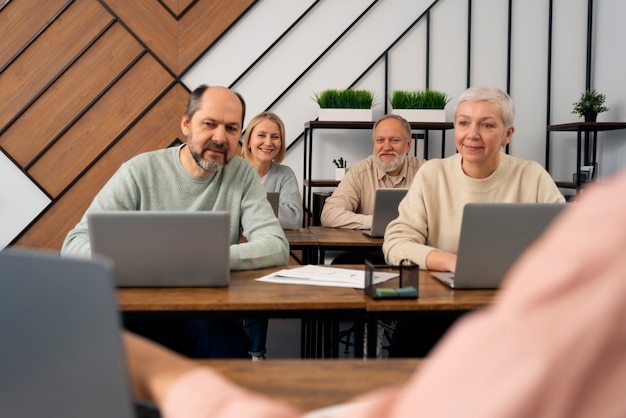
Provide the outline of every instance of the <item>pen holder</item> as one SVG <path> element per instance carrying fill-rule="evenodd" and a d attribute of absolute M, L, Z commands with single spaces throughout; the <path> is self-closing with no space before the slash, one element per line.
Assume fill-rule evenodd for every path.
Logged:
<path fill-rule="evenodd" d="M 395 266 L 388 265 L 380 266 L 375 266 L 370 260 L 365 259 L 365 284 L 364 288 L 366 293 L 373 299 L 417 299 L 419 296 L 419 266 L 410 260 L 406 259 L 402 260 L 399 265 Z M 399 287 L 395 288 L 383 287 L 375 287 L 374 283 L 377 267 L 379 271 L 391 269 L 399 271 Z"/>

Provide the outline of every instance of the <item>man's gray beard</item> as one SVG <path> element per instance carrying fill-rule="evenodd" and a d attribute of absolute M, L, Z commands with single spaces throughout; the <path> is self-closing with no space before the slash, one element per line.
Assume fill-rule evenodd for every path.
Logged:
<path fill-rule="evenodd" d="M 387 173 L 395 170 L 402 165 L 405 160 L 406 155 L 397 155 L 393 161 L 389 163 L 385 163 L 381 160 L 378 154 L 374 160 L 377 167 L 384 172 Z"/>
<path fill-rule="evenodd" d="M 190 152 L 194 160 L 199 167 L 208 172 L 214 173 L 221 170 L 224 166 L 224 163 L 219 162 L 214 160 L 208 160 L 204 159 L 196 153 L 189 147 Z"/>

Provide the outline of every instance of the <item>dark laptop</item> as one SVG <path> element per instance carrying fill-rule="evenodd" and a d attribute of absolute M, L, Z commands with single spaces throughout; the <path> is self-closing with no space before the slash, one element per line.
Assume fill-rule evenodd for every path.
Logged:
<path fill-rule="evenodd" d="M 387 226 L 392 220 L 398 217 L 398 205 L 407 193 L 408 189 L 404 188 L 381 188 L 376 190 L 375 197 L 372 225 L 372 229 L 370 230 L 362 231 L 366 234 L 372 237 L 378 238 L 383 237 Z"/>
<path fill-rule="evenodd" d="M 280 193 L 278 192 L 267 192 L 267 198 L 274 212 L 275 216 L 278 216 L 279 202 Z"/>
<path fill-rule="evenodd" d="M 544 230 L 567 204 L 521 203 L 469 203 L 464 208 L 457 257 L 456 272 L 432 272 L 433 276 L 452 288 L 459 289 L 482 288 L 498 288 L 507 271 L 521 254 Z"/>
<path fill-rule="evenodd" d="M 101 260 L 64 258 L 48 253 L 6 249 L 0 252 L 0 327 L 3 331 L 0 343 L 0 417 L 50 417 L 131 418 L 137 410 L 133 405 L 120 330 L 118 307 L 112 283 L 111 264 Z"/>
<path fill-rule="evenodd" d="M 105 256 L 114 262 L 114 275 L 116 287 L 219 287 L 228 285 L 230 276 L 230 215 L 226 212 L 192 211 L 113 211 L 107 212 L 88 213 L 88 223 L 92 253 Z"/>

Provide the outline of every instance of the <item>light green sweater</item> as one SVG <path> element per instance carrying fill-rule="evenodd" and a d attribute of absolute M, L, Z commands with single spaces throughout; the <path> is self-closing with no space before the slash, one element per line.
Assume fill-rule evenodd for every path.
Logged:
<path fill-rule="evenodd" d="M 228 211 L 231 217 L 230 234 L 230 270 L 252 269 L 287 264 L 289 255 L 289 245 L 266 197 L 266 192 L 259 180 L 257 172 L 247 162 L 236 156 L 221 170 L 209 178 L 196 178 L 185 171 L 179 159 L 180 146 L 141 154 L 123 164 L 97 195 L 86 212 L 123 210 L 214 211 Z M 86 213 L 81 220 L 67 236 L 61 250 L 62 254 L 91 256 Z M 211 239 L 210 231 L 207 231 L 207 251 L 210 251 Z M 248 242 L 240 243 L 242 233 Z"/>
<path fill-rule="evenodd" d="M 404 258 L 410 259 L 424 269 L 427 255 L 435 249 L 453 253 L 457 253 L 463 208 L 466 203 L 475 202 L 530 203 L 564 203 L 565 199 L 546 170 L 536 162 L 519 159 L 503 153 L 498 167 L 492 175 L 485 179 L 474 179 L 465 175 L 461 167 L 462 158 L 460 154 L 443 159 L 430 160 L 420 168 L 406 196 L 398 207 L 399 216 L 388 225 L 384 239 L 383 249 L 387 263 L 397 264 Z"/>

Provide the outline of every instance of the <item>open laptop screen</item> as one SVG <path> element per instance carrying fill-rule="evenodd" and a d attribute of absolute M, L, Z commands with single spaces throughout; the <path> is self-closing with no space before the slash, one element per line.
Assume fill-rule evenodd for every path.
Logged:
<path fill-rule="evenodd" d="M 192 211 L 112 211 L 87 214 L 92 253 L 106 256 L 114 261 L 114 276 L 116 285 L 122 287 L 215 287 L 228 285 L 230 274 L 230 215 L 226 212 Z"/>

